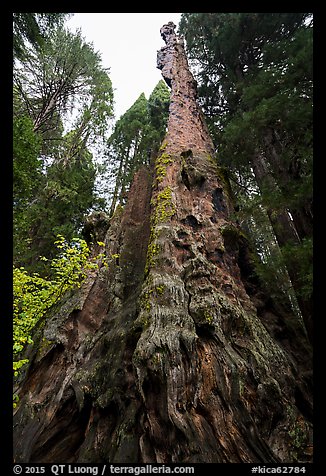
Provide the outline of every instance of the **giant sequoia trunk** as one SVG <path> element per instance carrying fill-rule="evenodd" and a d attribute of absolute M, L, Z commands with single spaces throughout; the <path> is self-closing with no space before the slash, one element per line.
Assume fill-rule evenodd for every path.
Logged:
<path fill-rule="evenodd" d="M 15 462 L 167 463 L 172 462 L 274 462 L 311 461 L 311 379 L 309 346 L 300 330 L 285 329 L 283 317 L 275 313 L 269 301 L 258 296 L 243 235 L 230 219 L 232 209 L 227 184 L 211 156 L 213 147 L 201 113 L 196 103 L 196 84 L 188 68 L 182 42 L 174 33 L 174 25 L 170 23 L 160 30 L 166 45 L 158 54 L 158 66 L 172 91 L 168 132 L 152 170 L 144 168 L 136 174 L 125 210 L 117 210 L 111 221 L 105 237 L 109 268 L 102 267 L 97 275 L 90 276 L 82 288 L 67 299 L 38 332 L 39 345 L 34 346 L 30 367 L 18 390 L 21 402 L 14 413 Z M 96 239 L 96 225 L 90 232 Z"/>

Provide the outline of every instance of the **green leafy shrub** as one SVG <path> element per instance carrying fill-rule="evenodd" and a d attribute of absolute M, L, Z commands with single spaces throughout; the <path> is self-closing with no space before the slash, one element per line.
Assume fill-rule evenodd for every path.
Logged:
<path fill-rule="evenodd" d="M 13 366 L 14 376 L 18 375 L 19 371 L 29 360 L 20 358 L 22 352 L 28 344 L 33 344 L 32 335 L 33 329 L 51 307 L 60 301 L 67 291 L 80 287 L 85 279 L 89 270 L 98 268 L 101 264 L 105 264 L 104 252 L 90 259 L 90 250 L 85 240 L 75 238 L 69 243 L 62 235 L 58 235 L 55 245 L 59 252 L 59 257 L 52 260 L 50 266 L 53 273 L 53 279 L 41 278 L 38 273 L 29 274 L 23 267 L 13 269 L 13 292 L 14 296 L 13 309 L 13 353 L 14 359 Z M 105 243 L 97 243 L 102 247 Z M 47 261 L 43 256 L 40 260 Z"/>

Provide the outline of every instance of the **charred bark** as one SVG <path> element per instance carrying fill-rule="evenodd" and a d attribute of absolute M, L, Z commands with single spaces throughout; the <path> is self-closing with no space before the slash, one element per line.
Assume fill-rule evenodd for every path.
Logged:
<path fill-rule="evenodd" d="M 106 235 L 106 253 L 110 263 L 93 276 L 48 319 L 40 334 L 28 372 L 19 387 L 20 404 L 15 411 L 15 462 L 110 462 L 114 463 L 285 462 L 311 460 L 311 374 L 308 343 L 303 340 L 304 350 L 301 354 L 277 334 L 277 326 L 282 327 L 282 319 L 263 303 L 257 313 L 257 285 L 253 283 L 241 231 L 230 219 L 231 203 L 224 178 L 211 158 L 212 144 L 197 104 L 195 84 L 188 67 L 182 43 L 174 32 L 174 25 L 170 23 L 160 30 L 167 44 L 159 54 L 159 66 L 172 90 L 168 133 L 154 165 L 154 174 L 144 167 L 135 175 L 125 210 L 115 212 Z M 246 291 L 251 286 L 252 298 Z"/>

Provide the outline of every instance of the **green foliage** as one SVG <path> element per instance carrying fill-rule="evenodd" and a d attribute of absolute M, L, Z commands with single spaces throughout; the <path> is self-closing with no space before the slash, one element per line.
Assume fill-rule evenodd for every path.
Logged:
<path fill-rule="evenodd" d="M 292 307 L 295 313 L 297 313 L 297 307 L 285 263 L 266 212 L 264 208 L 261 204 L 259 195 L 251 200 L 250 214 L 250 219 L 247 215 L 247 211 L 243 214 L 245 218 L 244 221 L 252 248 L 256 250 L 256 254 L 252 255 L 253 263 L 255 267 L 255 272 L 267 294 L 276 302 L 285 306 L 290 309 Z"/>
<path fill-rule="evenodd" d="M 39 48 L 51 33 L 54 27 L 63 23 L 71 14 L 67 13 L 13 13 L 13 45 L 14 57 L 21 60 L 25 58 L 28 53 L 28 46 L 31 45 L 35 48 Z"/>
<path fill-rule="evenodd" d="M 295 266 L 300 280 L 300 287 L 298 291 L 299 296 L 306 300 L 312 299 L 313 289 L 313 271 L 312 267 L 313 263 L 313 242 L 311 238 L 307 238 L 298 244 L 293 244 L 289 243 L 282 247 L 282 256 L 287 266 Z"/>
<path fill-rule="evenodd" d="M 14 235 L 15 253 L 14 261 L 16 265 L 24 265 L 30 272 L 36 271 L 42 274 L 49 271 L 47 265 L 38 260 L 38 255 L 43 255 L 49 258 L 55 257 L 57 250 L 53 248 L 53 243 L 57 234 L 62 234 L 69 240 L 78 235 L 82 227 L 85 216 L 96 202 L 94 194 L 94 185 L 96 173 L 91 154 L 82 147 L 80 151 L 76 150 L 75 156 L 67 164 L 63 161 L 55 162 L 47 168 L 47 175 L 43 179 L 43 188 L 38 191 L 37 198 L 24 211 Z M 66 142 L 69 143 L 69 137 Z"/>
<path fill-rule="evenodd" d="M 169 91 L 164 82 L 165 81 L 159 81 L 150 96 L 148 102 L 143 92 L 135 102 L 117 122 L 115 126 L 114 131 L 108 141 L 108 153 L 109 163 L 114 164 L 113 171 L 111 166 L 111 173 L 115 182 L 115 187 L 112 198 L 111 213 L 112 214 L 118 201 L 123 204 L 126 198 L 126 193 L 130 186 L 134 174 L 141 165 L 149 163 L 151 155 L 157 151 L 162 140 L 165 134 L 168 115 L 169 97 Z"/>
<path fill-rule="evenodd" d="M 31 203 L 43 181 L 42 168 L 43 163 L 39 156 L 41 145 L 41 140 L 40 136 L 33 132 L 33 124 L 31 119 L 25 115 L 15 116 L 13 120 L 13 217 L 14 259 L 17 261 L 26 248 L 28 237 L 28 232 L 30 224 L 28 216 L 28 211 Z"/>
<path fill-rule="evenodd" d="M 108 121 L 112 118 L 113 104 L 113 92 L 111 82 L 106 70 L 102 65 L 99 53 L 95 51 L 92 45 L 85 42 L 80 32 L 72 33 L 64 29 L 60 21 L 56 22 L 54 17 L 43 20 L 51 22 L 51 34 L 44 35 L 44 40 L 36 45 L 32 42 L 27 45 L 28 53 L 14 63 L 14 262 L 16 266 L 24 266 L 29 272 L 38 271 L 44 276 L 48 270 L 45 262 L 39 262 L 38 255 L 44 255 L 51 259 L 56 256 L 57 250 L 52 247 L 55 237 L 59 232 L 69 240 L 75 236 L 79 236 L 85 216 L 91 209 L 103 207 L 103 202 L 96 194 L 96 169 L 89 149 L 90 145 L 100 147 L 108 130 Z M 70 121 L 70 130 L 63 134 L 72 110 L 75 122 Z M 36 16 L 33 20 L 41 20 L 42 15 L 53 14 L 30 14 Z M 16 14 L 16 20 L 23 19 L 24 14 Z"/>
<path fill-rule="evenodd" d="M 312 29 L 308 21 L 312 15 L 306 13 L 213 13 L 209 14 L 183 14 L 180 26 L 181 32 L 185 34 L 189 57 L 198 64 L 199 95 L 202 101 L 204 112 L 208 113 L 208 121 L 217 143 L 229 148 L 227 154 L 221 145 L 222 160 L 233 160 L 233 152 L 240 153 L 246 145 L 251 151 L 253 146 L 261 143 L 261 134 L 266 125 L 276 127 L 280 131 L 286 129 L 290 131 L 294 125 L 301 128 L 311 124 L 312 65 Z M 226 137 L 227 127 L 232 129 Z M 234 149 L 230 150 L 230 143 L 234 144 Z"/>
<path fill-rule="evenodd" d="M 13 118 L 13 187 L 14 201 L 16 206 L 21 205 L 26 202 L 26 200 L 32 196 L 39 182 L 41 174 L 42 161 L 38 158 L 41 147 L 41 138 L 33 132 L 33 123 L 29 116 L 21 115 Z"/>
<path fill-rule="evenodd" d="M 282 295 L 290 287 L 284 264 L 295 281 L 297 297 L 302 294 L 307 297 L 311 291 L 311 251 L 307 244 L 311 240 L 312 226 L 312 45 L 313 36 L 312 13 L 188 13 L 182 15 L 180 26 L 181 33 L 185 35 L 189 58 L 196 66 L 200 100 L 207 117 L 208 125 L 218 149 L 219 162 L 229 169 L 234 195 L 242 213 L 238 217 L 250 232 L 259 254 L 264 256 L 259 272 L 275 291 L 275 283 L 280 284 L 279 290 Z M 282 223 L 277 223 L 277 214 L 292 215 L 294 234 L 302 244 L 295 247 Z M 270 217 L 271 223 L 261 220 L 261 215 Z M 275 240 L 275 236 L 281 246 L 281 252 Z M 302 282 L 301 291 L 297 283 Z"/>
<path fill-rule="evenodd" d="M 38 131 L 48 136 L 50 131 L 55 131 L 58 125 L 58 119 L 63 119 L 73 108 L 76 118 L 74 129 L 78 129 L 87 141 L 92 134 L 103 135 L 107 127 L 108 121 L 112 116 L 112 110 L 113 96 L 112 85 L 106 70 L 102 67 L 100 54 L 95 52 L 92 45 L 85 42 L 80 32 L 72 33 L 60 27 L 53 30 L 50 38 L 37 50 L 31 50 L 28 56 L 14 67 L 14 80 L 16 88 L 20 92 L 26 111 L 34 121 L 34 131 Z"/>
<path fill-rule="evenodd" d="M 32 335 L 33 330 L 38 323 L 46 316 L 47 311 L 57 304 L 68 291 L 81 286 L 89 271 L 98 267 L 98 260 L 103 258 L 103 253 L 90 260 L 90 251 L 85 241 L 77 238 L 74 239 L 69 242 L 62 236 L 58 235 L 55 245 L 59 252 L 59 256 L 50 262 L 53 277 L 51 279 L 43 278 L 37 273 L 29 274 L 23 267 L 19 268 L 14 267 L 13 274 L 13 349 L 14 361 L 13 365 L 14 375 L 17 376 L 19 371 L 24 365 L 28 363 L 28 359 L 20 358 L 23 351 L 28 344 L 33 344 Z M 47 262 L 47 258 L 43 257 L 40 259 Z"/>
<path fill-rule="evenodd" d="M 170 92 L 164 80 L 160 80 L 153 90 L 148 100 L 148 112 L 150 127 L 150 136 L 149 138 L 151 143 L 151 147 L 154 151 L 160 145 L 163 139 L 166 132 L 168 116 L 169 112 L 170 96 Z"/>

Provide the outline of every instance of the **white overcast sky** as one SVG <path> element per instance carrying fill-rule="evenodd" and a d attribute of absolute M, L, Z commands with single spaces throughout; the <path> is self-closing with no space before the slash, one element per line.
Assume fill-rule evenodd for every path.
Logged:
<path fill-rule="evenodd" d="M 86 42 L 93 43 L 94 49 L 101 54 L 103 67 L 110 68 L 109 75 L 114 89 L 115 111 L 116 120 L 129 109 L 143 91 L 147 99 L 158 82 L 162 78 L 161 73 L 156 67 L 156 59 L 157 51 L 165 44 L 160 35 L 160 29 L 165 23 L 172 21 L 178 26 L 182 13 L 75 13 L 65 24 L 72 32 L 79 28 Z"/>

